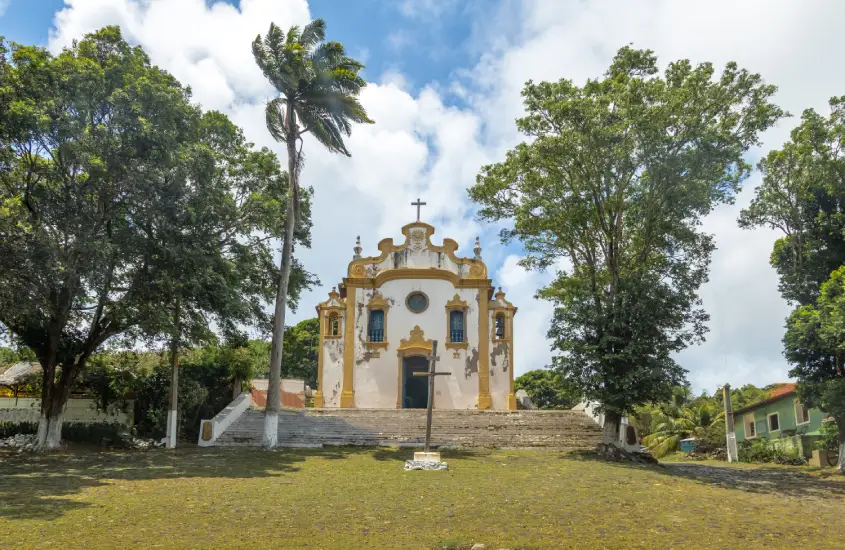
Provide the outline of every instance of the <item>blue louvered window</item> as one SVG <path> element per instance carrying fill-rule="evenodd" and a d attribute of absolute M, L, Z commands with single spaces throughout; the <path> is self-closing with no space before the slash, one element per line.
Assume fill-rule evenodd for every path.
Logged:
<path fill-rule="evenodd" d="M 384 312 L 381 310 L 372 310 L 370 312 L 368 333 L 369 333 L 369 342 L 384 342 Z"/>
<path fill-rule="evenodd" d="M 455 343 L 460 343 L 464 342 L 464 312 L 459 310 L 454 310 L 450 312 L 450 342 Z"/>

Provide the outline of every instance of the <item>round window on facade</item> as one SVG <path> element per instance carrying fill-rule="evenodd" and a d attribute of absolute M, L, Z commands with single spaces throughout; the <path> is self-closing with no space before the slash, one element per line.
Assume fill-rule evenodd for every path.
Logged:
<path fill-rule="evenodd" d="M 406 304 L 409 310 L 415 313 L 420 313 L 426 310 L 428 306 L 428 299 L 426 295 L 421 292 L 414 292 L 409 294 L 406 300 Z"/>

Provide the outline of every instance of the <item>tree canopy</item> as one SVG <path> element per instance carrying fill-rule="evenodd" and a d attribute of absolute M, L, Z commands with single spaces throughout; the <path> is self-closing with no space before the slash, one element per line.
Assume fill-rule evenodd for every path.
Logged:
<path fill-rule="evenodd" d="M 741 212 L 739 226 L 749 228 L 763 226 L 780 230 L 783 235 L 775 243 L 770 261 L 780 276 L 780 293 L 788 301 L 797 305 L 786 322 L 786 332 L 783 338 L 785 358 L 793 365 L 790 375 L 798 378 L 800 398 L 809 406 L 816 406 L 834 416 L 840 432 L 840 469 L 845 469 L 845 378 L 842 374 L 845 340 L 845 304 L 843 288 L 845 257 L 845 153 L 845 96 L 830 99 L 830 115 L 825 117 L 810 109 L 804 111 L 799 125 L 792 130 L 789 141 L 780 149 L 771 151 L 758 165 L 764 177 L 750 206 Z"/>
<path fill-rule="evenodd" d="M 716 204 L 731 202 L 751 168 L 743 158 L 749 148 L 758 144 L 758 135 L 785 114 L 769 101 L 776 88 L 763 82 L 761 77 L 729 63 L 719 76 L 708 62 L 694 67 L 687 59 L 670 63 L 660 76 L 653 51 L 621 48 L 604 76 L 580 86 L 566 79 L 555 82 L 527 83 L 522 93 L 527 114 L 516 122 L 518 129 L 530 139 L 508 152 L 504 161 L 483 168 L 469 194 L 480 205 L 479 216 L 484 221 L 512 220 L 513 227 L 502 231 L 503 241 L 520 240 L 527 252 L 522 264 L 538 269 L 564 265 L 552 283 L 537 294 L 556 304 L 550 334 L 555 352 L 554 366 L 577 385 L 587 399 L 600 403 L 611 419 L 632 410 L 636 404 L 666 399 L 685 373 L 671 355 L 704 339 L 707 318 L 696 291 L 706 281 L 714 240 L 697 227 Z"/>
<path fill-rule="evenodd" d="M 240 323 L 260 324 L 268 319 L 262 308 L 277 285 L 269 239 L 279 237 L 288 217 L 285 198 L 290 182 L 269 149 L 256 150 L 221 113 L 204 113 L 190 101 L 190 92 L 166 72 L 152 65 L 142 48 L 128 46 L 115 26 L 90 34 L 56 56 L 39 47 L 2 44 L 0 60 L 0 327 L 11 334 L 14 341 L 33 350 L 43 368 L 41 444 L 56 445 L 61 431 L 61 411 L 72 384 L 95 351 L 115 336 L 171 336 L 176 325 L 187 339 L 204 339 L 213 323 L 219 330 L 234 331 Z M 309 210 L 307 197 L 303 200 L 296 239 L 308 246 Z M 294 270 L 292 299 L 313 280 L 299 265 Z M 173 310 L 178 298 L 182 311 Z"/>
<path fill-rule="evenodd" d="M 580 401 L 580 394 L 571 382 L 562 377 L 560 373 L 546 369 L 536 369 L 525 373 L 516 378 L 514 382 L 514 390 L 525 390 L 534 405 L 540 409 L 571 409 Z"/>

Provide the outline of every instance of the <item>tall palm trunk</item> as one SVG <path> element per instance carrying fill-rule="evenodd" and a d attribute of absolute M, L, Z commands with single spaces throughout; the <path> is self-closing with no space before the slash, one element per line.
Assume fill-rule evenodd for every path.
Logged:
<path fill-rule="evenodd" d="M 179 341 L 181 337 L 181 300 L 179 295 L 177 295 L 174 310 L 174 329 L 171 337 L 170 352 L 171 374 L 169 404 L 169 408 L 167 417 L 166 438 L 166 444 L 167 448 L 175 448 L 177 439 L 178 427 L 178 391 Z"/>
<path fill-rule="evenodd" d="M 295 202 L 298 195 L 298 182 L 296 148 L 295 124 L 292 113 L 292 109 L 289 105 L 287 112 L 287 130 L 288 175 L 289 183 L 285 231 L 280 268 L 280 274 L 275 305 L 269 376 L 262 445 L 267 450 L 274 448 L 277 444 L 278 424 L 278 416 L 281 398 L 281 369 L 287 296 L 291 265 L 294 230 L 297 206 Z"/>

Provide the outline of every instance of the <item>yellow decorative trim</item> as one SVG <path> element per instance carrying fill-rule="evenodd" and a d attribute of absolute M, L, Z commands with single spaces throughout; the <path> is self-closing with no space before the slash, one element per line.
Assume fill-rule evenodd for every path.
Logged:
<path fill-rule="evenodd" d="M 479 384 L 477 409 L 481 410 L 490 409 L 492 406 L 492 399 L 489 389 L 489 341 L 488 332 L 489 328 L 488 295 L 488 288 L 479 289 L 478 293 L 479 313 L 479 342 L 478 346 L 479 350 L 478 382 Z"/>
<path fill-rule="evenodd" d="M 408 310 L 412 313 L 416 314 L 420 314 L 426 311 L 430 305 L 430 301 L 428 295 L 423 292 L 418 290 L 414 290 L 407 295 L 405 301 L 405 305 Z M 423 309 L 419 311 L 415 311 L 411 309 L 408 303 L 409 299 L 415 295 L 422 295 L 426 301 L 426 305 Z"/>
<path fill-rule="evenodd" d="M 380 292 L 376 291 L 368 302 L 367 305 L 368 313 L 370 313 L 374 310 L 379 310 L 384 312 L 384 326 L 383 330 L 384 334 L 384 338 L 382 342 L 373 342 L 369 341 L 369 327 L 366 327 L 367 340 L 366 345 L 369 350 L 385 349 L 388 347 L 387 336 L 388 311 L 390 307 L 389 303 Z M 373 357 L 378 357 L 378 355 L 373 355 Z M 367 321 L 369 324 L 369 317 Z"/>
<path fill-rule="evenodd" d="M 515 307 L 508 316 L 508 333 L 511 339 L 508 344 L 509 362 L 509 385 L 508 406 L 508 410 L 515 410 L 517 409 L 514 384 L 514 374 L 515 370 L 514 359 L 513 328 L 513 316 L 516 311 Z"/>
<path fill-rule="evenodd" d="M 342 314 L 334 311 L 324 312 L 325 313 L 321 316 L 325 326 L 322 331 L 322 336 L 326 339 L 339 339 L 343 337 L 342 332 Z M 332 334 L 331 326 L 332 318 L 333 316 L 337 318 L 338 324 L 338 329 L 337 334 Z"/>
<path fill-rule="evenodd" d="M 468 345 L 469 345 L 467 341 L 462 342 L 458 343 L 446 342 L 445 345 L 446 349 L 456 350 L 461 349 L 465 350 L 468 349 Z"/>
<path fill-rule="evenodd" d="M 388 342 L 384 341 L 380 342 L 369 342 L 369 341 L 365 343 L 369 349 L 385 349 L 389 347 L 389 346 Z"/>
<path fill-rule="evenodd" d="M 518 309 L 511 303 L 505 299 L 505 294 L 500 287 L 498 291 L 495 295 L 495 299 L 489 303 L 489 309 L 492 313 L 493 323 L 491 334 L 491 340 L 494 342 L 512 342 L 512 320 Z M 505 334 L 505 338 L 497 338 L 495 328 L 495 320 L 498 315 L 504 316 Z"/>
<path fill-rule="evenodd" d="M 432 339 L 425 340 L 424 332 L 417 324 L 410 332 L 410 339 L 401 339 L 399 347 L 397 349 L 397 353 L 401 355 L 406 354 L 411 351 L 422 351 L 430 354 L 432 349 Z"/>
<path fill-rule="evenodd" d="M 323 359 L 324 351 L 323 351 L 325 339 L 324 331 L 320 330 L 319 338 L 317 384 L 317 390 L 314 395 L 314 407 L 319 408 L 323 408 L 324 402 L 322 389 L 323 385 Z"/>
<path fill-rule="evenodd" d="M 460 298 L 459 294 L 456 293 L 453 298 L 448 301 L 445 306 L 447 310 L 458 309 L 465 309 L 468 307 L 468 303 Z"/>
<path fill-rule="evenodd" d="M 446 254 L 456 265 L 470 265 L 468 276 L 471 279 L 487 279 L 487 268 L 483 261 L 472 258 L 458 258 L 455 253 L 459 247 L 454 239 L 445 238 L 441 246 L 433 245 L 430 238 L 435 232 L 435 227 L 422 222 L 414 222 L 403 227 L 402 232 L 405 237 L 405 242 L 396 246 L 391 238 L 384 239 L 378 243 L 378 249 L 382 253 L 378 256 L 360 258 L 351 262 L 348 268 L 348 278 L 367 278 L 367 265 L 378 265 L 388 258 L 390 254 L 403 251 L 409 248 L 413 250 L 420 250 L 427 249 L 432 251 Z M 424 245 L 422 236 L 418 236 L 420 232 L 413 229 L 422 229 L 424 233 Z"/>
<path fill-rule="evenodd" d="M 450 281 L 457 288 L 477 288 L 486 291 L 491 285 L 491 279 L 473 279 L 461 278 L 457 275 L 449 271 L 435 268 L 420 269 L 406 268 L 400 268 L 380 272 L 375 277 L 361 278 L 344 278 L 343 282 L 348 288 L 354 286 L 361 288 L 379 288 L 388 281 L 400 279 L 438 279 Z"/>
<path fill-rule="evenodd" d="M 398 373 L 397 378 L 398 382 L 397 403 L 396 408 L 402 408 L 401 400 L 402 394 L 403 368 L 403 360 L 405 357 L 418 356 L 430 356 L 432 352 L 433 344 L 431 339 L 425 339 L 424 332 L 417 324 L 410 332 L 410 337 L 407 339 L 401 339 L 399 347 L 397 348 L 398 364 Z"/>
<path fill-rule="evenodd" d="M 367 304 L 367 308 L 371 310 L 374 309 L 387 310 L 391 307 L 389 303 L 383 296 L 380 292 L 375 292 L 372 297 Z"/>
<path fill-rule="evenodd" d="M 456 293 L 452 299 L 447 302 L 445 306 L 446 314 L 446 340 L 445 345 L 446 349 L 454 350 L 453 358 L 459 358 L 457 350 L 461 349 L 465 350 L 468 349 L 468 341 L 466 329 L 466 320 L 468 309 L 468 303 L 460 298 L 459 294 Z M 459 310 L 464 312 L 464 341 L 457 343 L 451 342 L 451 328 L 450 313 L 454 310 Z"/>
<path fill-rule="evenodd" d="M 354 288 L 347 289 L 347 296 L 345 300 L 346 310 L 344 346 L 343 378 L 340 405 L 343 408 L 350 408 L 354 407 L 353 369 L 354 365 L 354 322 L 356 295 Z"/>

